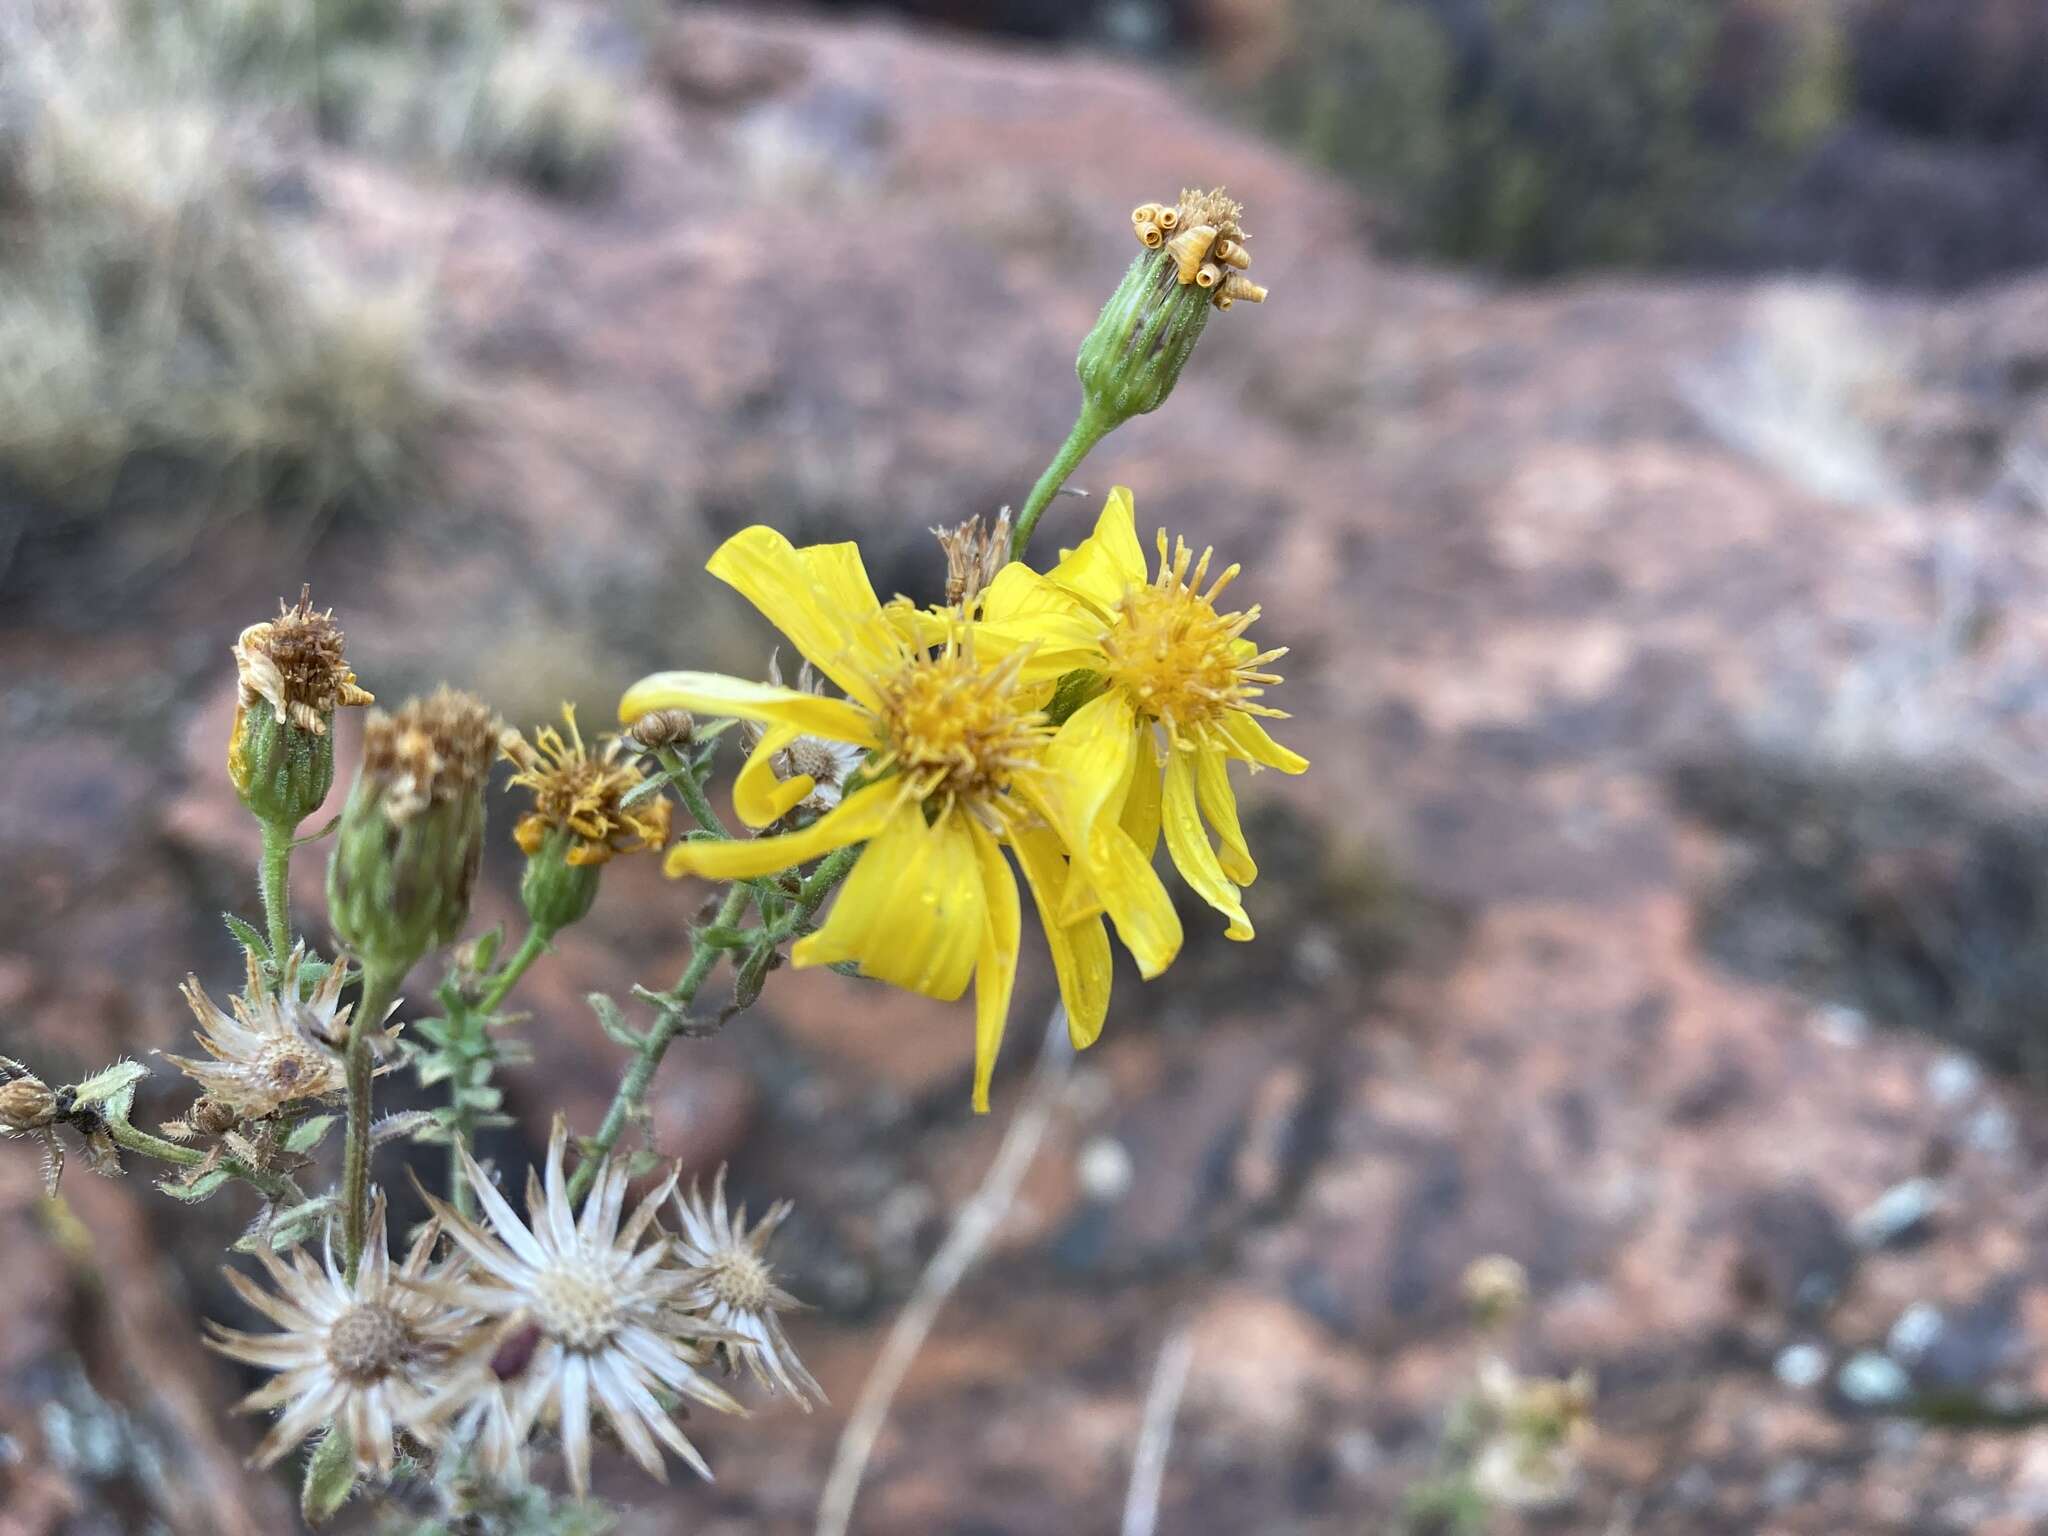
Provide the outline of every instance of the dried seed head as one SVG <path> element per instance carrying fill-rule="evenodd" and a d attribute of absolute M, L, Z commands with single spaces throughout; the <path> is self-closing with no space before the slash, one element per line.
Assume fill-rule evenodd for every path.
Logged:
<path fill-rule="evenodd" d="M 341 820 L 328 867 L 329 910 L 337 933 L 367 968 L 399 975 L 430 950 L 455 939 L 466 919 L 481 857 L 485 818 L 484 792 L 502 731 L 488 708 L 472 696 L 443 688 L 427 700 L 410 700 L 395 716 L 373 713 L 366 725 L 363 763 Z"/>
<path fill-rule="evenodd" d="M 55 1096 L 45 1083 L 32 1075 L 23 1075 L 0 1085 L 0 1133 L 20 1134 L 45 1128 L 57 1120 Z"/>
<path fill-rule="evenodd" d="M 625 733 L 631 742 L 645 752 L 654 752 L 670 748 L 679 748 L 688 744 L 694 732 L 694 721 L 689 712 L 679 709 L 663 709 L 653 711 L 637 720 Z"/>
<path fill-rule="evenodd" d="M 1011 526 L 1010 510 L 1005 506 L 985 531 L 979 514 L 950 529 L 935 526 L 931 531 L 940 543 L 947 561 L 945 604 L 970 615 L 982 592 L 988 587 L 1007 560 Z"/>
<path fill-rule="evenodd" d="M 361 775 L 380 787 L 383 816 L 399 825 L 433 805 L 458 802 L 481 794 L 500 743 L 501 727 L 488 707 L 473 696 L 444 686 L 426 699 L 411 699 L 394 715 L 374 711 L 366 722 Z"/>
<path fill-rule="evenodd" d="M 281 599 L 279 617 L 247 627 L 232 649 L 240 682 L 240 706 L 245 711 L 259 699 L 267 702 L 275 716 L 315 735 L 324 735 L 336 708 L 369 705 L 374 696 L 359 687 L 344 657 L 342 631 L 334 624 L 332 610 L 314 611 L 307 585 L 296 606 L 286 606 Z"/>

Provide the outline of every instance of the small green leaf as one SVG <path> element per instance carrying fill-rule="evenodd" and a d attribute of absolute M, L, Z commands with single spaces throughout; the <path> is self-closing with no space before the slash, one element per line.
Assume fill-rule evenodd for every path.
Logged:
<path fill-rule="evenodd" d="M 620 1044 L 637 1051 L 646 1044 L 643 1035 L 628 1025 L 616 1003 L 606 994 L 593 992 L 587 999 L 607 1037 Z"/>
<path fill-rule="evenodd" d="M 267 964 L 273 961 L 267 942 L 253 926 L 243 919 L 231 913 L 222 912 L 222 917 L 231 934 L 241 945 Z"/>
<path fill-rule="evenodd" d="M 290 1153 L 307 1154 L 316 1149 L 332 1129 L 339 1119 L 337 1115 L 316 1115 L 303 1120 L 292 1127 L 285 1139 L 285 1149 Z"/>
<path fill-rule="evenodd" d="M 136 1084 L 149 1075 L 149 1068 L 132 1060 L 125 1059 L 116 1062 L 74 1087 L 74 1098 L 77 1105 L 96 1107 L 107 1117 L 123 1121 L 128 1120 Z"/>
<path fill-rule="evenodd" d="M 294 849 L 323 839 L 335 830 L 342 817 L 338 813 L 315 832 L 293 839 L 290 845 Z"/>
<path fill-rule="evenodd" d="M 206 1200 L 233 1177 L 231 1170 L 219 1166 L 188 1178 L 166 1179 L 159 1182 L 157 1187 L 172 1198 L 189 1203 L 198 1203 Z"/>
<path fill-rule="evenodd" d="M 493 968 L 496 957 L 503 943 L 504 929 L 501 923 L 472 941 L 471 965 L 479 975 L 488 975 Z"/>
<path fill-rule="evenodd" d="M 354 1491 L 355 1477 L 353 1444 L 346 1432 L 338 1426 L 331 1426 L 308 1461 L 301 1496 L 301 1511 L 308 1524 L 316 1526 L 323 1524 L 342 1508 Z"/>

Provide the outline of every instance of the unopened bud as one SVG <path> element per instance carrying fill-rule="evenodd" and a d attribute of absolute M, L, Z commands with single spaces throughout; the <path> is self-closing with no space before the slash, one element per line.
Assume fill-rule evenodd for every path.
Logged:
<path fill-rule="evenodd" d="M 500 730 L 488 707 L 471 696 L 444 688 L 428 699 L 409 701 L 395 716 L 374 712 L 366 725 L 363 762 L 340 823 L 328 870 L 328 900 L 335 931 L 369 970 L 400 975 L 426 953 L 454 939 L 467 919 L 484 836 L 484 793 Z"/>
<path fill-rule="evenodd" d="M 689 712 L 679 709 L 659 709 L 642 716 L 625 732 L 627 739 L 644 752 L 656 752 L 666 749 L 681 748 L 691 741 L 695 723 Z"/>

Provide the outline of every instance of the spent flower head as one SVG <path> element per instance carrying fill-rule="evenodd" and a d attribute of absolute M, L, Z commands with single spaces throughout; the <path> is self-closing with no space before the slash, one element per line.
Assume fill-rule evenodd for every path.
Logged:
<path fill-rule="evenodd" d="M 269 1466 L 326 1424 L 348 1438 L 356 1469 L 389 1477 L 396 1467 L 398 1431 L 425 1433 L 425 1411 L 442 1370 L 469 1334 L 473 1323 L 429 1282 L 429 1262 L 439 1236 L 433 1224 L 422 1231 L 402 1263 L 394 1265 L 389 1252 L 382 1194 L 372 1204 L 368 1241 L 352 1275 L 336 1265 L 331 1239 L 318 1263 L 301 1247 L 281 1261 L 265 1244 L 255 1251 L 274 1288 L 267 1291 L 235 1269 L 224 1273 L 241 1299 L 277 1325 L 279 1333 L 254 1335 L 210 1323 L 210 1345 L 231 1358 L 275 1373 L 274 1379 L 242 1400 L 242 1412 L 277 1411 L 279 1417 L 254 1454 L 256 1465 Z"/>
<path fill-rule="evenodd" d="M 792 734 L 786 744 L 766 754 L 765 761 L 779 787 L 765 792 L 770 802 L 786 806 L 779 813 L 816 817 L 836 807 L 867 759 L 867 750 L 856 744 L 804 733 Z M 739 733 L 750 754 L 749 768 L 754 767 L 752 755 L 770 729 L 757 719 L 742 720 Z M 795 685 L 797 691 L 823 696 L 823 683 L 807 660 L 800 665 Z M 767 680 L 777 688 L 785 686 L 778 651 L 771 653 Z"/>
<path fill-rule="evenodd" d="M 466 920 L 482 850 L 486 781 L 499 745 L 500 727 L 488 707 L 472 696 L 443 687 L 429 698 L 409 700 L 394 716 L 374 711 L 366 722 L 362 764 L 341 819 L 328 869 L 328 901 L 335 929 L 368 969 L 400 976 L 425 953 L 453 940 Z"/>
<path fill-rule="evenodd" d="M 337 709 L 371 704 L 372 695 L 358 686 L 343 654 L 343 637 L 330 612 L 313 610 L 308 586 L 295 607 L 280 603 L 279 617 L 246 627 L 232 649 L 238 676 L 238 702 L 228 750 L 229 776 L 243 802 L 261 819 L 290 829 L 319 806 L 331 787 L 333 774 L 332 716 Z"/>
<path fill-rule="evenodd" d="M 697 1341 L 677 1328 L 672 1312 L 693 1281 L 654 1224 L 675 1183 L 674 1173 L 621 1221 L 631 1171 L 623 1161 L 602 1163 L 578 1213 L 571 1208 L 565 1174 L 566 1124 L 557 1119 L 549 1148 L 544 1182 L 529 1169 L 526 1222 L 520 1218 L 465 1149 L 461 1163 L 484 1216 L 477 1221 L 430 1197 L 430 1203 L 471 1263 L 467 1272 L 448 1281 L 437 1292 L 446 1303 L 468 1310 L 495 1327 L 487 1348 L 474 1350 L 439 1395 L 435 1413 L 490 1432 L 472 1451 L 498 1477 L 517 1475 L 516 1454 L 540 1421 L 557 1424 L 567 1453 L 571 1482 L 579 1497 L 588 1492 L 593 1415 L 600 1414 L 635 1460 L 657 1479 L 667 1476 L 657 1440 L 708 1478 L 710 1470 L 660 1399 L 690 1398 L 722 1411 L 741 1412 L 740 1404 L 701 1371 L 705 1359 Z M 462 1413 L 478 1401 L 496 1405 L 480 1415 Z"/>
<path fill-rule="evenodd" d="M 514 828 L 514 838 L 527 858 L 521 896 L 531 919 L 549 935 L 585 917 L 596 897 L 600 868 L 617 854 L 659 851 L 668 841 L 672 805 L 662 794 L 634 796 L 645 777 L 618 734 L 600 738 L 594 749 L 585 745 L 571 705 L 563 704 L 567 735 L 548 725 L 537 729 L 531 742 L 513 730 L 505 732 L 500 748 L 518 770 L 509 782 L 532 792 L 533 808 Z"/>
<path fill-rule="evenodd" d="M 675 1240 L 677 1257 L 694 1271 L 698 1282 L 687 1304 L 708 1323 L 732 1336 L 720 1347 L 767 1387 L 788 1392 L 808 1413 L 813 1401 L 824 1402 L 823 1391 L 798 1358 L 782 1327 L 779 1314 L 802 1305 L 777 1283 L 775 1272 L 765 1256 L 766 1245 L 793 1208 L 788 1201 L 777 1202 L 750 1230 L 744 1205 L 736 1214 L 728 1208 L 725 1193 L 726 1168 L 721 1164 L 708 1199 L 693 1184 L 687 1196 L 678 1191 L 674 1203 L 680 1231 Z"/>
<path fill-rule="evenodd" d="M 303 998 L 300 971 L 307 957 L 301 945 L 286 958 L 275 990 L 265 984 L 262 965 L 254 952 L 246 952 L 246 989 L 230 999 L 230 1012 L 218 1008 L 195 977 L 188 977 L 181 990 L 200 1025 L 199 1044 L 213 1059 L 205 1062 L 171 1055 L 168 1059 L 203 1088 L 205 1099 L 236 1119 L 259 1119 L 294 1103 L 338 1098 L 346 1089 L 345 1066 L 339 1047 L 346 1042 L 351 1007 L 338 1004 L 346 968 L 335 964 Z"/>
<path fill-rule="evenodd" d="M 616 734 L 600 738 L 594 748 L 586 746 L 578 728 L 573 705 L 562 705 L 567 735 L 550 725 L 536 729 L 531 742 L 517 732 L 506 732 L 501 743 L 503 755 L 519 769 L 509 783 L 532 791 L 534 807 L 513 829 L 520 850 L 533 857 L 554 834 L 565 835 L 564 861 L 577 867 L 602 865 L 618 854 L 659 851 L 668 840 L 671 806 L 665 796 L 647 795 L 630 805 L 623 803 L 645 780 L 641 770 L 626 754 L 626 741 Z"/>

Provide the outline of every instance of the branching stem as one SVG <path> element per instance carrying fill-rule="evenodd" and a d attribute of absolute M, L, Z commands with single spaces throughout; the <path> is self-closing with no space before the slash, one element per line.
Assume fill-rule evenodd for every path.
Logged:
<path fill-rule="evenodd" d="M 292 828 L 279 821 L 265 820 L 260 823 L 262 830 L 262 850 L 259 874 L 259 883 L 273 965 L 281 968 L 291 945 L 289 906 L 289 866 L 294 840 Z"/>

